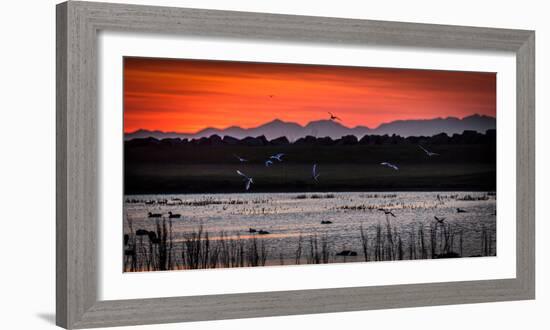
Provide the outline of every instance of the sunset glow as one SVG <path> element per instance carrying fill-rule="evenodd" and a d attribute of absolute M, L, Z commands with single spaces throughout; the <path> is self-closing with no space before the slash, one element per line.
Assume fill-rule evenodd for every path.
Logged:
<path fill-rule="evenodd" d="M 128 133 L 141 129 L 192 133 L 208 127 L 223 128 L 234 126 L 245 128 L 255 127 L 275 119 L 306 125 L 311 121 L 330 118 L 327 112 L 332 112 L 342 119 L 342 124 L 349 127 L 361 125 L 374 128 L 383 123 L 403 119 L 426 119 L 452 116 L 461 118 L 474 114 L 496 116 L 496 73 L 488 73 L 394 69 L 330 66 L 191 60 L 131 58 L 124 58 L 124 131 Z"/>

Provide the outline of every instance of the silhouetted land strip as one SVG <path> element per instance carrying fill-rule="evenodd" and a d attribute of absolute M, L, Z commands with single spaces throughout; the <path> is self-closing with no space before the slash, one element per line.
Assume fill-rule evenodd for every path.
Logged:
<path fill-rule="evenodd" d="M 290 142 L 284 137 L 268 140 L 264 136 L 239 139 L 215 136 L 191 140 L 181 139 L 168 139 L 158 140 L 153 138 L 135 139 L 124 142 L 125 165 L 125 194 L 184 193 L 217 193 L 244 192 L 243 180 L 234 172 L 239 169 L 255 179 L 251 192 L 363 191 L 391 191 L 454 190 L 491 191 L 496 189 L 496 130 L 489 130 L 485 134 L 469 131 L 449 136 L 444 133 L 430 137 L 409 137 L 368 135 L 358 139 L 354 136 L 346 136 L 339 139 L 307 137 Z M 278 153 L 285 153 L 282 162 L 275 161 L 272 167 L 266 167 L 264 163 L 270 156 Z M 317 183 L 311 178 L 311 168 L 314 163 L 318 163 L 320 176 Z M 397 164 L 400 171 L 395 171 L 379 164 L 386 161 Z M 429 157 L 420 149 L 419 144 L 440 156 Z M 234 155 L 247 159 L 247 162 L 240 162 Z"/>

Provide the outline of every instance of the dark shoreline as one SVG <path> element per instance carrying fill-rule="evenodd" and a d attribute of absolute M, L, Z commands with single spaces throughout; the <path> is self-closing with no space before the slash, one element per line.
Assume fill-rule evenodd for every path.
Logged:
<path fill-rule="evenodd" d="M 496 132 L 492 130 L 484 134 L 468 132 L 450 137 L 445 134 L 428 137 L 366 136 L 359 140 L 354 135 L 337 139 L 308 137 L 290 144 L 285 138 L 268 141 L 265 137 L 238 139 L 221 138 L 216 136 L 190 141 L 168 139 L 164 140 L 148 139 L 126 141 L 124 147 L 124 194 L 193 194 L 246 193 L 243 177 L 237 174 L 237 170 L 254 179 L 249 192 L 265 193 L 354 192 L 429 191 L 496 191 Z M 281 161 L 273 160 L 268 168 L 265 163 L 271 155 L 285 154 Z M 314 163 L 320 176 L 317 182 L 313 180 L 311 172 Z M 382 161 L 399 165 L 399 171 L 381 165 Z M 433 152 L 437 156 L 427 156 L 426 150 Z M 239 157 L 245 158 L 244 163 Z"/>
<path fill-rule="evenodd" d="M 360 190 L 322 190 L 300 191 L 299 190 L 293 191 L 280 191 L 266 190 L 264 191 L 258 190 L 246 192 L 240 191 L 197 192 L 167 191 L 145 192 L 124 192 L 124 196 L 162 195 L 195 195 L 199 194 L 210 195 L 233 194 L 259 194 L 272 193 L 277 194 L 281 193 L 304 194 L 315 194 L 338 193 L 398 193 L 421 192 L 438 192 L 445 193 L 454 192 L 458 193 L 473 192 L 477 192 L 496 193 L 496 189 L 481 189 L 475 188 L 469 189 L 465 188 L 457 189 L 447 189 L 443 188 L 439 189 L 432 189 L 428 188 L 422 189 L 400 189 L 397 188 L 393 189 L 382 189 Z"/>

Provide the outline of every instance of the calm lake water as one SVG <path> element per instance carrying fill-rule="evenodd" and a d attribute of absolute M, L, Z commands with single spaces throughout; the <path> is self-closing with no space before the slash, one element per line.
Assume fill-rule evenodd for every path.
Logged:
<path fill-rule="evenodd" d="M 209 240 L 218 240 L 222 237 L 246 240 L 255 238 L 265 243 L 267 254 L 267 264 L 289 264 L 294 262 L 299 244 L 303 245 L 303 259 L 309 250 L 311 238 L 323 239 L 332 256 L 330 262 L 364 261 L 361 226 L 366 234 L 371 252 L 375 243 L 377 228 L 383 228 L 382 238 L 387 239 L 387 224 L 391 225 L 395 247 L 401 239 L 403 259 L 410 259 L 412 253 L 416 254 L 413 258 L 420 258 L 419 251 L 411 252 L 410 245 L 419 246 L 419 229 L 423 228 L 427 249 L 430 249 L 430 228 L 436 228 L 436 253 L 443 253 L 444 234 L 443 224 L 437 222 L 434 217 L 445 218 L 444 223 L 451 236 L 450 249 L 464 257 L 487 255 L 487 239 L 489 243 L 489 255 L 496 255 L 496 198 L 494 194 L 483 192 L 380 192 L 372 193 L 264 193 L 193 195 L 125 195 L 125 210 L 124 230 L 125 234 L 138 229 L 155 230 L 158 219 L 149 217 L 149 212 L 160 214 L 168 220 L 168 213 L 181 214 L 181 218 L 171 219 L 175 254 L 186 237 L 201 227 L 209 233 Z M 336 256 L 343 250 L 355 251 L 357 256 Z M 249 228 L 270 232 L 264 235 L 249 232 Z M 396 216 L 386 215 L 379 208 L 389 210 Z"/>

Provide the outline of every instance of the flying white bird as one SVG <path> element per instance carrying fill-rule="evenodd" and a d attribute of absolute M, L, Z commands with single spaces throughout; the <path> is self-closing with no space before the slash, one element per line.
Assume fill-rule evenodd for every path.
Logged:
<path fill-rule="evenodd" d="M 439 224 L 443 224 L 445 219 L 446 218 L 439 218 L 436 216 L 434 216 L 434 218 Z"/>
<path fill-rule="evenodd" d="M 254 182 L 252 177 L 249 177 L 245 174 L 238 170 L 236 170 L 237 174 L 243 177 L 243 181 L 245 182 L 245 188 L 247 191 L 249 190 L 251 186 Z"/>
<path fill-rule="evenodd" d="M 274 163 L 270 160 L 266 160 L 265 162 L 265 166 L 268 167 L 272 166 L 273 164 Z"/>
<path fill-rule="evenodd" d="M 420 145 L 419 146 L 427 155 L 427 156 L 431 157 L 433 156 L 437 156 L 440 154 L 432 152 L 431 152 L 426 149 Z"/>
<path fill-rule="evenodd" d="M 330 116 L 330 120 L 336 121 L 334 120 L 340 120 L 340 121 L 342 120 L 338 117 L 334 115 L 330 112 L 328 112 Z"/>
<path fill-rule="evenodd" d="M 248 160 L 239 156 L 235 154 L 234 153 L 234 157 L 237 159 L 241 162 L 247 162 Z"/>
<path fill-rule="evenodd" d="M 379 164 L 385 166 L 386 166 L 393 169 L 397 171 L 398 170 L 399 170 L 398 166 L 395 165 L 387 162 L 383 162 Z"/>
<path fill-rule="evenodd" d="M 312 170 L 312 176 L 314 180 L 314 181 L 318 182 L 318 178 L 320 174 L 318 173 L 317 168 L 317 164 L 314 164 Z"/>
<path fill-rule="evenodd" d="M 282 153 L 278 153 L 278 154 L 270 156 L 270 159 L 279 160 L 277 161 L 282 162 L 282 159 L 281 158 L 286 154 Z"/>

